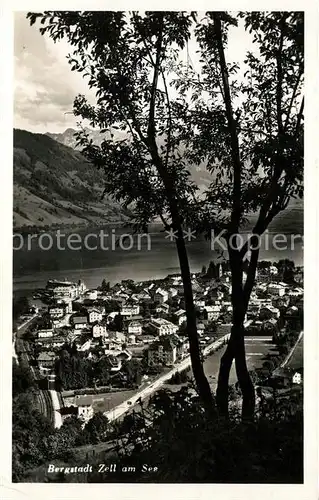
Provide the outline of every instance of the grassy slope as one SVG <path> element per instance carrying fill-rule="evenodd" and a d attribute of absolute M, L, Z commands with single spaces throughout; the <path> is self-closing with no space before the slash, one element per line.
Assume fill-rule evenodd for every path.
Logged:
<path fill-rule="evenodd" d="M 123 210 L 114 201 L 107 199 L 101 202 L 101 195 L 103 187 L 103 173 L 96 170 L 87 162 L 79 152 L 57 142 L 46 135 L 36 134 L 21 130 L 14 130 L 14 198 L 13 205 L 14 227 L 31 226 L 42 226 L 81 224 L 99 224 L 122 220 L 129 214 L 123 214 Z"/>

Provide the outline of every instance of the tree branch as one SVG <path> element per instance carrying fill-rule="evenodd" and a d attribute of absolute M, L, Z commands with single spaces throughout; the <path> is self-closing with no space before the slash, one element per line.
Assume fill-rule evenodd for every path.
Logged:
<path fill-rule="evenodd" d="M 278 134 L 280 137 L 283 133 L 282 112 L 282 83 L 283 79 L 282 70 L 282 54 L 284 39 L 284 31 L 286 15 L 284 15 L 280 22 L 280 36 L 279 47 L 276 55 L 277 69 L 276 95 L 277 118 Z"/>
<path fill-rule="evenodd" d="M 234 172 L 233 185 L 233 204 L 231 216 L 231 222 L 232 230 L 235 234 L 238 232 L 241 215 L 241 163 L 240 158 L 238 136 L 236 128 L 236 124 L 233 115 L 228 72 L 224 51 L 221 24 L 220 13 L 214 11 L 213 15 L 216 38 L 223 85 L 224 92 L 226 113 L 231 145 L 231 152 Z"/>
<path fill-rule="evenodd" d="M 290 114 L 292 109 L 293 103 L 295 99 L 300 81 L 302 76 L 303 72 L 302 68 L 300 68 L 296 81 L 293 91 L 290 101 L 287 113 L 284 129 L 287 130 L 287 129 L 289 122 Z"/>

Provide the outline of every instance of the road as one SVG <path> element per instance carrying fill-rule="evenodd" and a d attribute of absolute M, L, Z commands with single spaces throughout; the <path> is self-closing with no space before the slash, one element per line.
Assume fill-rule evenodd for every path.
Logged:
<path fill-rule="evenodd" d="M 137 402 L 139 400 L 143 400 L 147 398 L 157 390 L 175 374 L 184 370 L 190 368 L 191 364 L 190 355 L 182 361 L 168 372 L 163 375 L 156 380 L 145 388 L 139 391 L 133 396 L 128 400 L 125 401 L 121 404 L 109 411 L 103 414 L 110 420 L 108 421 L 113 421 L 119 418 L 129 411 Z M 215 349 L 223 345 L 229 338 L 229 334 L 222 337 L 208 346 L 205 347 L 202 352 L 204 356 L 208 354 Z"/>
<path fill-rule="evenodd" d="M 157 390 L 164 385 L 171 377 L 175 373 L 191 366 L 190 359 L 186 358 L 182 362 L 156 381 L 140 391 L 121 404 L 111 410 L 104 413 L 110 421 L 116 420 L 130 411 L 139 399 L 143 400 L 147 399 Z M 261 336 L 259 337 L 246 337 L 245 340 L 247 365 L 249 370 L 253 370 L 261 366 L 265 359 L 266 354 L 276 347 L 272 344 L 272 337 Z M 205 373 L 208 378 L 212 390 L 215 392 L 217 384 L 217 377 L 220 364 L 220 360 L 226 348 L 226 346 L 216 350 L 216 348 L 224 344 L 229 335 L 227 335 L 207 347 L 203 350 L 203 354 L 207 354 L 212 351 L 216 351 L 204 360 L 204 367 Z M 234 364 L 231 369 L 229 383 L 234 384 L 237 380 Z M 168 388 L 174 390 L 172 385 Z"/>

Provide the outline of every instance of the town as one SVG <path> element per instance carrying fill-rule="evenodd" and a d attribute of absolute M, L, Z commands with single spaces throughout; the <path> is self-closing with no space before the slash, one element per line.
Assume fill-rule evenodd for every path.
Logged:
<path fill-rule="evenodd" d="M 49 390 L 53 400 L 53 418 L 55 426 L 60 427 L 67 416 L 76 415 L 86 424 L 93 416 L 95 411 L 102 411 L 110 418 L 116 407 L 120 408 L 118 415 L 123 415 L 138 398 L 133 395 L 149 395 L 168 380 L 186 382 L 190 368 L 189 357 L 189 344 L 186 332 L 186 312 L 184 308 L 183 287 L 180 275 L 174 274 L 162 279 L 139 282 L 124 280 L 112 286 L 104 279 L 96 289 L 88 289 L 83 282 L 48 280 L 46 288 L 33 294 L 34 304 L 25 301 L 23 314 L 19 316 L 17 329 L 14 334 L 14 351 L 25 351 L 31 369 L 40 382 L 45 391 Z M 303 268 L 295 267 L 291 261 L 283 260 L 276 264 L 264 261 L 259 262 L 256 284 L 246 313 L 245 324 L 247 337 L 262 337 L 271 339 L 271 344 L 276 343 L 282 356 L 286 356 L 290 349 L 284 343 L 292 331 L 300 333 L 302 329 L 303 305 Z M 231 329 L 232 314 L 230 272 L 227 262 L 217 263 L 211 262 L 207 268 L 203 265 L 202 272 L 192 274 L 192 284 L 197 317 L 197 329 L 203 358 L 219 349 L 227 342 Z M 289 373 L 266 358 L 263 364 L 264 369 L 272 370 L 274 376 L 300 384 L 302 380 L 302 360 L 293 373 Z"/>

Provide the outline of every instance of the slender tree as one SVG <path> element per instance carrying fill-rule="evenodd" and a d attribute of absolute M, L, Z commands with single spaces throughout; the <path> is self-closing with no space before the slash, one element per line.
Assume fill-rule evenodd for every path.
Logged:
<path fill-rule="evenodd" d="M 190 269 L 185 242 L 185 221 L 190 211 L 189 201 L 195 195 L 196 186 L 191 182 L 181 148 L 179 105 L 176 97 L 173 102 L 169 90 L 170 67 L 177 62 L 180 50 L 184 48 L 190 36 L 190 27 L 195 15 L 182 12 L 146 12 L 143 16 L 136 12 L 46 12 L 42 14 L 28 14 L 32 26 L 40 18 L 42 26 L 39 32 L 46 33 L 55 41 L 65 37 L 74 49 L 69 58 L 73 70 L 81 72 L 88 77 L 88 86 L 96 91 L 96 106 L 90 105 L 84 96 L 78 96 L 74 103 L 74 113 L 108 135 L 100 146 L 95 145 L 84 129 L 78 133 L 78 142 L 85 156 L 97 166 L 105 169 L 105 193 L 111 194 L 119 201 L 134 210 L 136 228 L 145 228 L 146 224 L 157 217 L 161 219 L 165 228 L 175 239 L 183 283 L 192 368 L 200 396 L 206 408 L 211 412 L 215 406 L 208 381 L 204 373 L 196 326 L 196 313 L 193 298 Z"/>
<path fill-rule="evenodd" d="M 185 306 L 193 372 L 201 398 L 207 408 L 213 408 L 213 399 L 201 362 L 189 266 L 183 231 L 189 227 L 208 234 L 212 230 L 224 238 L 231 273 L 233 317 L 233 326 L 229 343 L 221 361 L 217 393 L 218 408 L 223 415 L 228 416 L 228 383 L 231 364 L 235 361 L 237 375 L 243 398 L 243 417 L 251 419 L 254 412 L 254 388 L 246 365 L 244 320 L 255 279 L 259 253 L 259 239 L 276 215 L 287 207 L 291 197 L 302 196 L 303 138 L 303 15 L 297 12 L 251 13 L 235 16 L 213 11 L 197 17 L 196 13 L 168 12 L 125 13 L 119 12 L 46 12 L 42 14 L 29 14 L 31 25 L 40 17 L 42 34 L 47 33 L 54 41 L 66 37 L 73 49 L 69 59 L 73 69 L 87 75 L 89 87 L 96 90 L 96 106 L 88 103 L 84 96 L 78 96 L 74 103 L 74 113 L 107 135 L 100 146 L 94 144 L 84 129 L 78 133 L 78 141 L 87 157 L 97 166 L 105 169 L 105 191 L 134 210 L 136 227 L 143 227 L 156 217 L 160 217 L 165 227 L 175 238 L 184 288 Z M 228 31 L 237 29 L 238 22 L 252 34 L 255 51 L 247 54 L 245 75 L 238 79 L 238 64 L 227 61 Z M 199 196 L 196 186 L 190 180 L 188 166 L 198 164 L 212 173 L 212 184 L 203 196 Z M 179 55 L 191 36 L 196 41 L 200 55 L 200 73 L 196 72 L 191 63 L 182 64 Z M 244 242 L 239 238 L 246 214 L 255 211 L 257 216 L 252 238 Z"/>
<path fill-rule="evenodd" d="M 303 117 L 304 101 L 302 94 L 304 64 L 303 43 L 304 22 L 302 12 L 257 12 L 239 15 L 235 18 L 226 13 L 210 12 L 197 25 L 195 31 L 201 54 L 202 70 L 200 78 L 196 79 L 194 73 L 187 71 L 177 83 L 183 91 L 192 89 L 194 105 L 192 110 L 187 109 L 188 122 L 193 122 L 186 155 L 194 162 L 206 161 L 207 168 L 214 172 L 215 178 L 206 197 L 207 209 L 214 216 L 208 217 L 208 227 L 223 235 L 227 247 L 231 272 L 233 319 L 233 325 L 230 340 L 221 361 L 217 392 L 217 403 L 221 414 L 228 415 L 228 383 L 231 364 L 235 361 L 237 375 L 243 398 L 243 418 L 252 419 L 254 412 L 255 396 L 254 389 L 246 364 L 244 337 L 245 333 L 244 320 L 255 279 L 260 245 L 260 238 L 276 215 L 287 207 L 291 197 L 301 197 L 303 192 Z M 243 79 L 237 78 L 239 67 L 236 63 L 225 61 L 229 29 L 236 29 L 239 20 L 252 35 L 256 53 L 249 52 L 244 62 L 246 69 Z M 239 237 L 248 212 L 257 212 L 257 221 L 252 231 L 252 236 L 246 241 Z M 208 99 L 202 99 L 205 92 Z"/>

